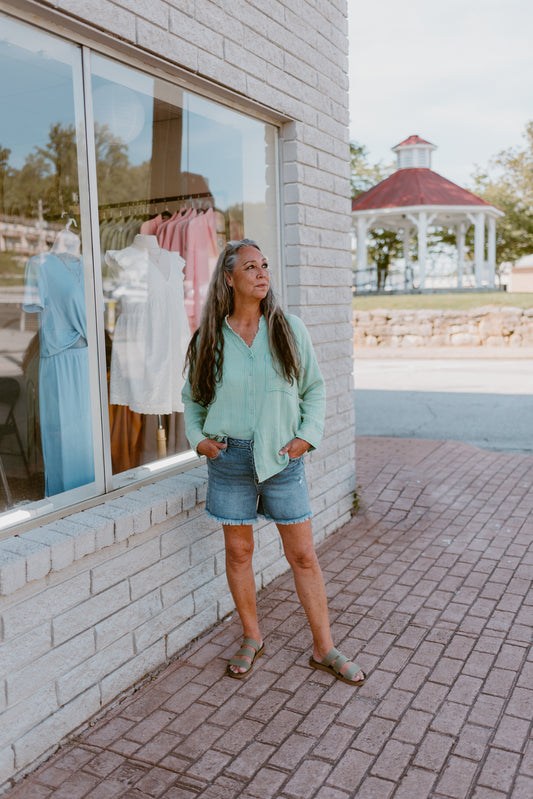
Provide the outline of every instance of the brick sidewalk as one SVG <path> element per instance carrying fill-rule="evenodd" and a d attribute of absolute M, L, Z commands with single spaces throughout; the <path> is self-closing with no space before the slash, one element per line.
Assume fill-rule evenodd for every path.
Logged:
<path fill-rule="evenodd" d="M 359 438 L 357 452 L 360 510 L 350 523 L 321 546 L 319 552 L 326 579 L 335 642 L 370 674 L 366 685 L 356 690 L 307 667 L 311 639 L 289 575 L 279 578 L 260 595 L 259 607 L 267 651 L 248 680 L 238 681 L 223 677 L 226 661 L 241 642 L 236 619 L 218 626 L 191 647 L 159 677 L 120 704 L 7 794 L 4 799 L 226 799 L 234 797 L 292 799 L 465 799 L 531 799 L 533 795 L 533 654 L 530 647 L 533 617 L 533 456 L 487 452 L 464 444 L 399 439 Z"/>

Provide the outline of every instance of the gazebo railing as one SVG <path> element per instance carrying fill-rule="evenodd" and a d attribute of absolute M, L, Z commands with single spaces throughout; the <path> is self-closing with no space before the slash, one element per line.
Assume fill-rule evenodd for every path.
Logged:
<path fill-rule="evenodd" d="M 402 264 L 395 264 L 391 265 L 386 275 L 382 275 L 378 284 L 378 271 L 375 264 L 370 264 L 365 270 L 354 270 L 353 285 L 354 294 L 421 293 L 425 292 L 456 291 L 470 291 L 476 289 L 489 289 L 489 286 L 477 287 L 473 264 L 466 265 L 462 276 L 461 285 L 458 285 L 457 274 L 455 270 L 446 273 L 430 269 L 426 273 L 424 288 L 420 287 L 419 275 L 416 262 L 406 267 Z M 497 275 L 497 290 L 501 288 Z"/>

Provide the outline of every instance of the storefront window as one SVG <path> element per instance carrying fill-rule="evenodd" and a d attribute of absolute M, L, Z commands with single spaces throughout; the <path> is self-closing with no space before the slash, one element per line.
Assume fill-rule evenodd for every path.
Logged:
<path fill-rule="evenodd" d="M 228 240 L 246 236 L 257 240 L 273 266 L 274 283 L 279 283 L 277 128 L 200 96 L 175 84 L 89 51 L 27 24 L 0 15 L 0 105 L 0 530 L 96 496 L 181 462 L 197 462 L 185 438 L 181 397 L 185 353 L 191 335 L 199 321 L 210 277 L 219 253 Z M 84 131 L 94 123 L 94 151 L 88 148 Z M 98 208 L 99 235 L 93 218 Z"/>
<path fill-rule="evenodd" d="M 0 389 L 0 512 L 33 503 L 50 509 L 95 493 L 95 443 L 93 410 L 96 385 L 89 363 L 88 344 L 94 344 L 94 332 L 88 323 L 87 303 L 92 279 L 91 257 L 84 254 L 81 207 L 89 201 L 79 187 L 84 183 L 85 146 L 83 136 L 81 61 L 79 48 L 14 21 L 3 18 L 0 29 L 0 123 Z"/>
<path fill-rule="evenodd" d="M 141 465 L 189 451 L 184 429 L 181 397 L 184 361 L 188 342 L 199 322 L 210 278 L 220 251 L 229 239 L 254 237 L 277 262 L 275 129 L 170 84 L 100 57 L 93 57 L 93 88 L 101 251 L 109 384 L 110 447 L 114 474 L 132 471 Z"/>

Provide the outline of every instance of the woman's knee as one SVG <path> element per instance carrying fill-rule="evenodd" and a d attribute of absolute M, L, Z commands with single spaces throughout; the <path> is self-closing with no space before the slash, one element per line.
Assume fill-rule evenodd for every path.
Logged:
<path fill-rule="evenodd" d="M 290 566 L 294 569 L 308 570 L 320 568 L 318 563 L 318 559 L 316 554 L 310 520 L 292 525 L 277 525 L 282 538 L 285 556 Z"/>
<path fill-rule="evenodd" d="M 247 565 L 252 559 L 254 548 L 253 532 L 240 529 L 234 531 L 225 529 L 225 545 L 226 559 L 233 565 Z"/>
<path fill-rule="evenodd" d="M 286 547 L 285 552 L 286 557 L 290 565 L 293 569 L 310 570 L 318 568 L 318 559 L 313 544 L 303 544 L 300 546 L 292 546 Z"/>

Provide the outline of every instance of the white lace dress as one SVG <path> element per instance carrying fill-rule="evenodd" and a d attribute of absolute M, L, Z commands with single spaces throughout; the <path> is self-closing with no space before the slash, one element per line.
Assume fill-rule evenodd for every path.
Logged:
<path fill-rule="evenodd" d="M 184 259 L 177 253 L 161 249 L 149 250 L 133 245 L 122 250 L 108 250 L 104 259 L 118 274 L 117 284 L 113 292 L 113 298 L 117 304 L 118 315 L 113 337 L 110 376 L 110 403 L 129 406 L 135 412 L 147 414 L 169 414 L 176 411 L 183 411 L 181 393 L 184 383 L 182 372 L 190 334 L 184 302 L 183 279 Z"/>

